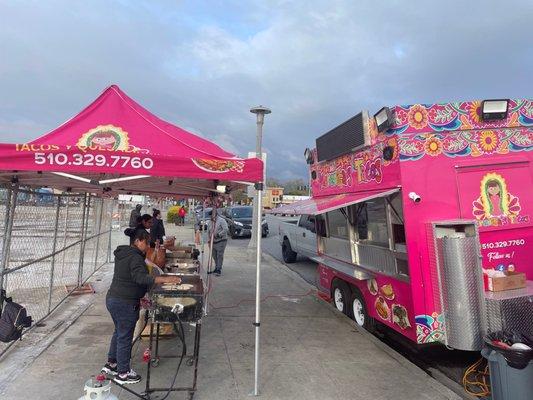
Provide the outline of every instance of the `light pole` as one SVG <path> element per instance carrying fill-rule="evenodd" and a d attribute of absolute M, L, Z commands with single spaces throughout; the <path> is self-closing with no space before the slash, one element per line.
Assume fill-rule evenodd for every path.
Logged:
<path fill-rule="evenodd" d="M 252 233 L 249 248 L 255 248 L 256 256 L 256 297 L 255 301 L 256 305 L 255 316 L 255 320 L 253 324 L 255 333 L 254 366 L 254 383 L 253 396 L 259 396 L 259 368 L 260 362 L 259 358 L 260 354 L 260 306 L 261 284 L 261 236 L 262 232 L 261 227 L 261 199 L 263 186 L 264 182 L 259 182 L 256 186 L 255 200 L 253 210 Z M 262 151 L 261 147 L 262 139 L 262 129 L 264 121 L 264 115 L 271 113 L 271 110 L 262 106 L 251 108 L 250 112 L 256 114 L 257 120 L 257 130 L 256 157 L 262 159 Z"/>
<path fill-rule="evenodd" d="M 269 114 L 272 112 L 269 108 L 262 106 L 258 106 L 250 109 L 250 112 L 256 114 L 257 125 L 256 144 L 256 157 L 262 160 L 262 134 L 264 119 L 265 114 Z M 257 232 L 261 227 L 261 218 L 257 218 L 260 213 L 261 194 L 260 191 L 256 191 L 255 196 L 253 203 L 252 235 L 248 247 L 251 249 L 256 249 L 258 241 L 257 239 L 258 235 Z"/>

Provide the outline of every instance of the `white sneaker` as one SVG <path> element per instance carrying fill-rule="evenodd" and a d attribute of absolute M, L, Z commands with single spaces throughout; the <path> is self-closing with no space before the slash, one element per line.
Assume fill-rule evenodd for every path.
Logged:
<path fill-rule="evenodd" d="M 136 373 L 132 368 L 128 373 L 122 374 L 117 374 L 113 379 L 116 383 L 121 384 L 133 384 L 137 383 L 141 381 L 141 376 Z"/>

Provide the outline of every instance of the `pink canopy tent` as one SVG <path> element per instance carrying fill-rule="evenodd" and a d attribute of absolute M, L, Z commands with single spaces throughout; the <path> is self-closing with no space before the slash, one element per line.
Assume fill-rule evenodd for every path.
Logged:
<path fill-rule="evenodd" d="M 48 187 L 76 192 L 88 192 L 102 195 L 129 194 L 145 194 L 157 196 L 172 196 L 205 197 L 216 191 L 218 185 L 225 185 L 232 189 L 251 183 L 261 182 L 263 178 L 263 162 L 257 158 L 245 159 L 239 158 L 206 140 L 158 118 L 126 95 L 114 84 L 108 88 L 93 102 L 77 115 L 49 133 L 28 143 L 14 144 L 0 144 L 0 185 L 18 184 L 31 186 Z M 256 263 L 257 272 L 256 289 L 255 348 L 255 374 L 254 393 L 258 393 L 259 366 L 260 294 L 260 250 L 261 230 L 258 229 Z M 257 185 L 257 195 L 260 200 L 262 185 Z M 261 216 L 260 212 L 256 223 L 260 224 Z M 0 267 L 1 274 L 5 262 Z"/>
<path fill-rule="evenodd" d="M 76 191 L 127 193 L 139 193 L 162 195 L 204 196 L 215 190 L 217 184 L 235 187 L 242 183 L 261 182 L 263 174 L 263 163 L 258 159 L 241 159 L 206 140 L 158 118 L 126 95 L 114 84 L 108 88 L 93 102 L 77 115 L 46 135 L 24 144 L 0 144 L 0 184 L 10 182 L 15 174 L 21 185 L 45 186 Z"/>

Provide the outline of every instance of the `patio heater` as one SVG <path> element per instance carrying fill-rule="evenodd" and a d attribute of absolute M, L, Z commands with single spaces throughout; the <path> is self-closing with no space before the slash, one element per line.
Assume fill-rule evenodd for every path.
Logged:
<path fill-rule="evenodd" d="M 262 192 L 264 182 L 260 182 L 255 185 L 256 190 L 253 210 L 252 231 L 252 236 L 250 240 L 249 248 L 256 250 L 256 315 L 254 324 L 255 334 L 254 381 L 254 389 L 252 395 L 259 396 L 259 358 L 260 336 L 260 293 L 261 277 L 260 273 L 261 253 L 261 221 L 262 217 L 261 208 Z M 256 114 L 257 122 L 256 151 L 256 157 L 262 159 L 262 131 L 265 114 L 270 114 L 272 110 L 263 106 L 258 106 L 250 109 L 250 112 Z"/>

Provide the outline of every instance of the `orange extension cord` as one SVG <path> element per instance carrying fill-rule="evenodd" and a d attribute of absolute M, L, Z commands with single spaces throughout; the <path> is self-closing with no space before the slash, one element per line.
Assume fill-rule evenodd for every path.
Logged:
<path fill-rule="evenodd" d="M 468 368 L 466 370 L 463 377 L 463 386 L 466 392 L 471 395 L 477 397 L 486 397 L 491 394 L 490 385 L 487 378 L 489 377 L 489 369 L 487 361 L 483 358 L 482 358 Z"/>

